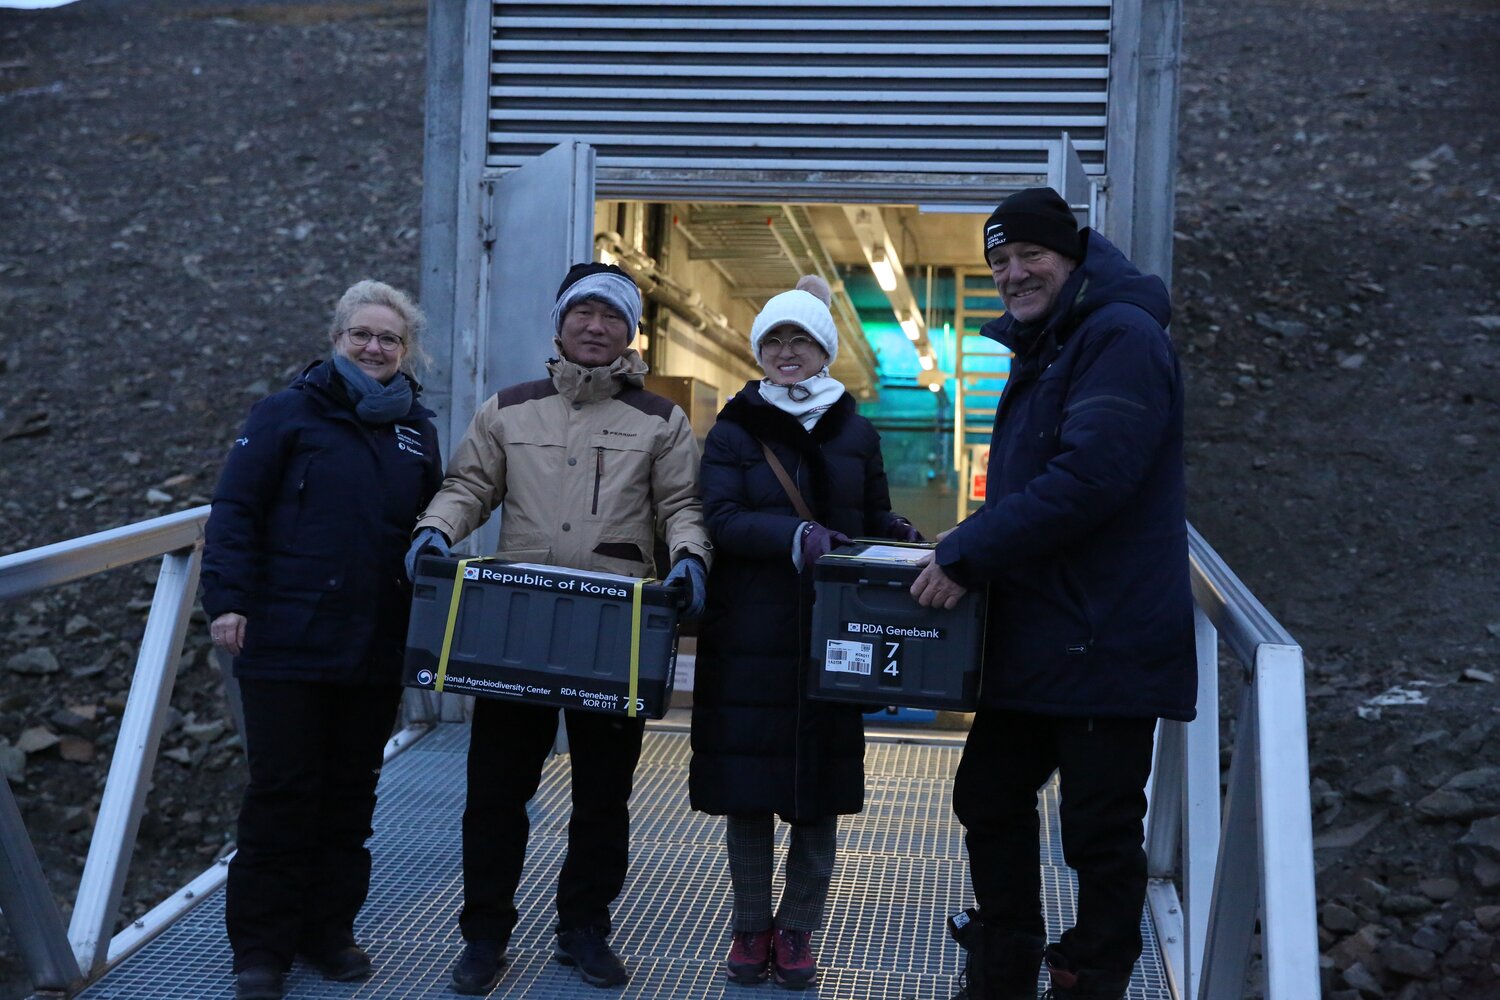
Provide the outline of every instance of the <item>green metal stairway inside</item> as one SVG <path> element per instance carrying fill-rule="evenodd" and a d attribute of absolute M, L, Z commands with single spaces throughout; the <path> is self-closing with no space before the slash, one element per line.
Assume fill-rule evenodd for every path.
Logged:
<path fill-rule="evenodd" d="M 615 907 L 613 945 L 625 960 L 632 979 L 623 989 L 599 991 L 550 958 L 554 881 L 566 847 L 569 783 L 566 757 L 551 759 L 530 810 L 534 827 L 518 905 L 522 917 L 510 947 L 510 964 L 491 997 L 574 1000 L 775 996 L 777 986 L 742 987 L 726 983 L 718 966 L 728 946 L 730 883 L 722 842 L 722 820 L 692 811 L 687 804 L 688 734 L 680 728 L 654 724 L 648 729 L 632 802 L 631 874 Z M 802 995 L 842 1000 L 946 1000 L 954 994 L 962 955 L 944 931 L 944 917 L 970 903 L 962 831 L 950 809 L 951 780 L 963 747 L 950 736 L 872 734 L 866 753 L 866 809 L 840 821 L 840 854 L 823 931 L 813 937 L 821 971 L 817 984 Z M 455 920 L 462 897 L 460 839 L 468 727 L 445 723 L 390 761 L 382 774 L 372 847 L 375 865 L 370 897 L 355 931 L 374 959 L 375 974 L 365 983 L 330 983 L 298 964 L 287 979 L 288 998 L 453 998 L 447 971 L 462 947 Z M 223 892 L 217 891 L 79 996 L 91 1000 L 224 1000 L 233 996 L 229 949 L 223 933 Z M 1055 784 L 1044 793 L 1041 863 L 1049 934 L 1053 938 L 1072 920 L 1075 886 L 1057 838 Z M 1150 920 L 1142 918 L 1146 945 L 1128 993 L 1130 1000 L 1165 1000 L 1169 994 Z"/>

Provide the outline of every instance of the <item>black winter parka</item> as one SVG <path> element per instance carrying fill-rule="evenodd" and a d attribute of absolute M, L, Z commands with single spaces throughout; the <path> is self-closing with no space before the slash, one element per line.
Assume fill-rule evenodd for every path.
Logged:
<path fill-rule="evenodd" d="M 406 417 L 374 426 L 360 421 L 330 361 L 311 364 L 291 386 L 256 403 L 227 457 L 212 501 L 201 576 L 204 608 L 210 620 L 231 610 L 247 617 L 245 643 L 233 666 L 238 677 L 354 683 L 398 683 L 412 592 L 402 565 L 415 519 L 441 483 L 442 471 L 432 414 L 415 397 Z"/>
<path fill-rule="evenodd" d="M 1186 535 L 1183 458 L 1183 383 L 1176 354 L 1164 329 L 1171 317 L 1167 291 L 1159 278 L 1141 274 L 1105 237 L 1085 229 L 1086 254 L 1064 285 L 1052 313 L 1038 328 L 1023 328 L 1006 314 L 981 331 L 1016 352 L 1011 373 L 997 410 L 988 465 L 988 500 L 938 545 L 936 560 L 954 580 L 971 588 L 989 584 L 986 651 L 981 686 L 981 705 L 1067 717 L 1159 717 L 1190 721 L 1195 715 L 1196 663 Z"/>
<path fill-rule="evenodd" d="M 776 814 L 791 822 L 861 811 L 863 807 L 863 723 L 858 706 L 809 700 L 804 693 L 813 594 L 810 568 L 799 576 L 792 561 L 793 539 L 802 520 L 763 455 L 760 441 L 769 445 L 798 486 L 819 523 L 850 536 L 890 537 L 894 526 L 878 433 L 846 392 L 808 433 L 795 418 L 766 401 L 753 380 L 727 404 L 707 437 L 700 478 L 706 524 L 717 553 L 709 580 L 706 612 L 700 624 L 691 739 L 690 796 L 693 808 L 713 814 Z"/>

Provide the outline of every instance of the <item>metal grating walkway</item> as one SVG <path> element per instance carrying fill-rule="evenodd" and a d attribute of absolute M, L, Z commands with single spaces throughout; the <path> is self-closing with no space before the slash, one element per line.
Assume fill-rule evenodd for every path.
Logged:
<path fill-rule="evenodd" d="M 725 983 L 718 964 L 727 948 L 730 889 L 720 819 L 691 811 L 687 805 L 688 734 L 652 728 L 647 734 L 632 804 L 632 867 L 615 912 L 613 942 L 633 976 L 623 990 L 598 991 L 549 958 L 554 911 L 552 890 L 565 846 L 569 783 L 565 757 L 550 761 L 533 803 L 531 846 L 517 904 L 522 916 L 509 950 L 511 962 L 492 997 L 573 1000 L 619 998 L 745 998 L 780 994 L 770 983 L 747 989 Z M 950 812 L 949 794 L 959 746 L 871 741 L 867 750 L 867 809 L 840 822 L 840 855 L 824 930 L 813 938 L 821 970 L 818 984 L 802 995 L 843 1000 L 946 1000 L 954 993 L 961 952 L 946 936 L 943 919 L 969 902 L 961 829 Z M 427 736 L 385 766 L 372 843 L 376 866 L 370 896 L 356 931 L 375 961 L 375 976 L 361 984 L 330 984 L 299 964 L 288 977 L 288 997 L 324 1000 L 356 998 L 452 998 L 447 971 L 462 946 L 455 920 L 461 899 L 460 836 L 467 726 L 448 724 Z M 78 997 L 100 1000 L 229 1000 L 233 993 L 220 890 Z M 1043 876 L 1050 937 L 1072 920 L 1075 888 L 1056 835 L 1055 785 L 1044 795 Z M 1130 1000 L 1166 1000 L 1169 996 L 1150 922 L 1142 918 L 1147 947 L 1128 991 Z"/>

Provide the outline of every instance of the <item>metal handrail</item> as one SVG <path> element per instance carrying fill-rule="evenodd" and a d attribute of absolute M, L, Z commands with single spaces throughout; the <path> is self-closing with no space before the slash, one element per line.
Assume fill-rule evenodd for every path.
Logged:
<path fill-rule="evenodd" d="M 63 584 L 170 552 L 200 546 L 210 507 L 205 505 L 175 513 L 0 557 L 0 600 L 18 597 L 45 588 Z"/>
<path fill-rule="evenodd" d="M 37 988 L 69 993 L 102 970 L 135 842 L 175 678 L 175 668 L 195 600 L 208 507 L 204 506 L 151 520 L 0 557 L 0 599 L 17 597 L 157 556 L 162 563 L 72 914 L 65 936 L 60 914 L 7 784 L 0 796 L 0 903 Z"/>
<path fill-rule="evenodd" d="M 1148 901 L 1174 996 L 1184 1000 L 1218 1000 L 1242 996 L 1258 917 L 1262 930 L 1267 1000 L 1300 1000 L 1318 995 L 1320 989 L 1302 650 L 1197 531 L 1188 526 L 1189 554 L 1194 597 L 1199 680 L 1198 715 L 1193 723 L 1163 722 L 1159 732 L 1147 823 Z M 1219 783 L 1218 648 L 1221 637 L 1243 664 L 1235 744 L 1220 818 Z M 1180 875 L 1184 889 L 1180 903 L 1174 878 Z"/>
<path fill-rule="evenodd" d="M 66 929 L 8 784 L 0 781 L 0 904 L 36 989 L 70 995 L 118 964 L 225 881 L 228 857 L 224 857 L 182 889 L 112 937 L 125 878 L 132 857 L 189 618 L 194 606 L 209 506 L 200 507 L 0 557 L 0 599 L 19 597 L 161 555 L 162 564 L 70 921 Z M 383 757 L 388 760 L 424 735 L 424 726 L 405 728 L 388 741 Z"/>

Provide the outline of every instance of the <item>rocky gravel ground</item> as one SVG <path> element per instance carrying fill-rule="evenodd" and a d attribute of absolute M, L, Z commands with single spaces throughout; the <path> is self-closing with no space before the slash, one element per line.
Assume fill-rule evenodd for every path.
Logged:
<path fill-rule="evenodd" d="M 1190 384 L 1190 518 L 1305 648 L 1325 997 L 1500 998 L 1500 511 L 1500 72 L 1500 10 L 1484 0 L 1185 1 L 1174 325 Z M 53 11 L 0 14 L 0 553 L 14 551 L 205 503 L 227 443 L 250 402 L 285 381 L 321 350 L 320 331 L 333 299 L 352 279 L 371 274 L 412 289 L 418 286 L 424 6 L 415 0 L 313 4 L 89 0 Z M 134 566 L 0 608 L 0 760 L 60 898 L 73 898 L 157 570 Z M 170 719 L 121 913 L 137 916 L 228 849 L 243 766 L 199 619 L 179 663 Z M 0 926 L 0 999 L 26 990 L 5 930 Z"/>

